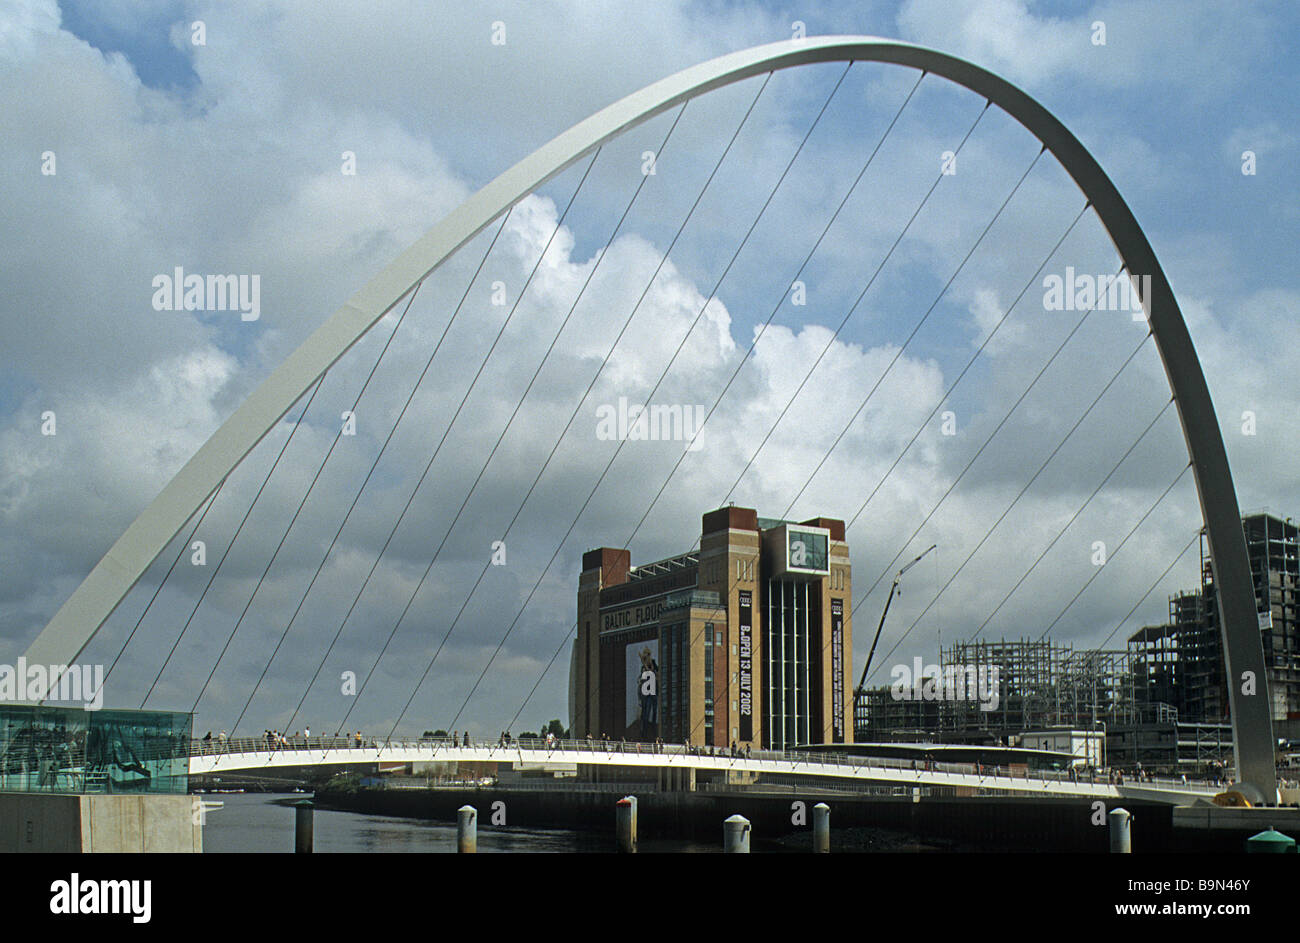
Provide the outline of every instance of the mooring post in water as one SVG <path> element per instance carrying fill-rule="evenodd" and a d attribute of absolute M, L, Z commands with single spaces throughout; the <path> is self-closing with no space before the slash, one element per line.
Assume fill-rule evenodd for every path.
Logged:
<path fill-rule="evenodd" d="M 314 803 L 309 800 L 302 800 L 293 804 L 296 810 L 295 853 L 313 853 L 313 817 Z"/>
<path fill-rule="evenodd" d="M 724 853 L 750 853 L 750 843 L 751 825 L 748 819 L 739 814 L 735 814 L 724 820 Z"/>
<path fill-rule="evenodd" d="M 1131 827 L 1132 817 L 1129 812 L 1122 808 L 1117 808 L 1110 811 L 1108 815 L 1111 853 L 1124 854 L 1131 853 Z"/>
<path fill-rule="evenodd" d="M 638 829 L 637 825 L 638 811 L 637 798 L 633 796 L 626 796 L 616 802 L 616 828 L 618 844 L 618 850 L 623 853 L 637 853 Z"/>
<path fill-rule="evenodd" d="M 830 808 L 825 802 L 819 802 L 814 806 L 813 827 L 813 853 L 830 853 Z"/>
<path fill-rule="evenodd" d="M 477 813 L 474 807 L 468 804 L 458 808 L 457 841 L 457 853 L 477 853 Z"/>

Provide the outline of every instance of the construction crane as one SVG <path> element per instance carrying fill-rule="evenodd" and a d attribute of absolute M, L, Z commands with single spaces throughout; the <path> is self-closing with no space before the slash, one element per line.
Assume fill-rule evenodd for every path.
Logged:
<path fill-rule="evenodd" d="M 869 670 L 885 621 L 892 600 L 899 592 L 899 584 L 902 576 L 930 552 L 936 548 L 938 544 L 933 544 L 899 570 L 893 581 L 864 667 L 859 684 L 854 692 L 859 694 L 864 690 Z"/>

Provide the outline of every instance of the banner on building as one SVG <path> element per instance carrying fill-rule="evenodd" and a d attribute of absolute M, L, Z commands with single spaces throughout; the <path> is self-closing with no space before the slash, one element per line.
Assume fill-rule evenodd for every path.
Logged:
<path fill-rule="evenodd" d="M 740 590 L 738 594 L 738 633 L 739 639 L 738 660 L 738 677 L 739 741 L 744 742 L 753 740 L 753 668 L 752 645 L 752 590 Z"/>
<path fill-rule="evenodd" d="M 844 630 L 843 623 L 844 601 L 839 598 L 831 598 L 831 673 L 832 701 L 831 706 L 832 728 L 832 743 L 845 743 L 845 732 L 844 713 L 845 709 L 844 686 Z"/>
<path fill-rule="evenodd" d="M 628 739 L 649 742 L 658 736 L 659 667 L 657 661 L 659 650 L 659 643 L 657 639 L 629 643 L 624 647 L 625 676 L 625 730 L 620 734 Z"/>

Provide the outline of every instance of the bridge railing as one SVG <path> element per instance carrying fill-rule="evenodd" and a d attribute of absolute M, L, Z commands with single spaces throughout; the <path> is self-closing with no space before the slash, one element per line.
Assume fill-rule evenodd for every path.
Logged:
<path fill-rule="evenodd" d="M 363 735 L 302 736 L 267 736 L 226 739 L 221 737 L 193 739 L 190 748 L 190 756 L 301 751 L 316 752 L 356 750 L 365 753 L 412 749 L 438 752 L 472 747 L 517 757 L 526 753 L 539 754 L 554 760 L 576 752 L 596 752 L 611 755 L 649 755 L 708 757 L 734 761 L 776 761 L 797 768 L 801 766 L 835 766 L 851 768 L 931 772 L 975 776 L 983 780 L 1012 780 L 1057 783 L 1109 785 L 1108 776 L 1078 773 L 1077 778 L 1064 770 L 1045 771 L 1016 767 L 883 757 L 869 757 L 846 753 L 773 750 L 744 751 L 687 744 L 660 744 L 589 739 L 579 740 L 547 740 L 540 738 L 519 738 L 487 740 L 466 737 L 374 738 Z M 1145 785 L 1157 788 L 1217 788 L 1212 781 L 1153 776 L 1141 782 L 1126 776 L 1122 785 Z"/>

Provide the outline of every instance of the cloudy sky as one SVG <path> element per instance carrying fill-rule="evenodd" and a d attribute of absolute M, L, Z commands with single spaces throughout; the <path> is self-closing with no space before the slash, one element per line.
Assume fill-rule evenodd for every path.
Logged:
<path fill-rule="evenodd" d="M 1120 261 L 1065 172 L 1006 114 L 943 79 L 861 62 L 790 70 L 723 88 L 634 128 L 548 182 L 446 263 L 333 367 L 306 411 L 303 397 L 229 478 L 199 526 L 189 522 L 99 632 L 80 660 L 110 666 L 108 705 L 197 710 L 197 729 L 337 728 L 500 731 L 567 715 L 568 641 L 581 551 L 598 545 L 631 546 L 634 564 L 693 549 L 702 512 L 733 500 L 767 516 L 850 520 L 859 667 L 894 570 L 934 542 L 940 549 L 908 575 L 876 659 L 882 670 L 976 633 L 1118 647 L 1136 627 L 1165 620 L 1168 594 L 1197 582 L 1199 511 L 1177 418 L 1154 345 L 1128 311 L 1049 311 L 1042 282 L 1048 274 L 1113 275 Z M 710 58 L 795 33 L 899 37 L 963 56 L 1019 84 L 1059 116 L 1100 160 L 1142 223 L 1177 293 L 1216 402 L 1243 510 L 1300 511 L 1300 396 L 1294 357 L 1300 319 L 1296 13 L 1288 3 L 918 0 L 790 5 L 749 2 L 406 4 L 15 1 L 0 10 L 0 198 L 6 233 L 0 268 L 4 347 L 0 404 L 0 661 L 12 664 L 113 542 L 226 417 L 306 336 L 386 264 L 477 189 L 585 116 L 661 77 Z M 679 441 L 612 441 L 598 435 L 598 411 L 624 398 L 709 412 L 696 450 Z M 261 312 L 156 310 L 154 279 L 175 271 L 258 276 Z M 207 556 L 199 567 L 186 547 L 193 529 Z M 355 411 L 355 434 L 340 435 L 342 411 Z"/>

